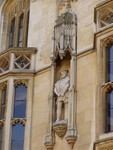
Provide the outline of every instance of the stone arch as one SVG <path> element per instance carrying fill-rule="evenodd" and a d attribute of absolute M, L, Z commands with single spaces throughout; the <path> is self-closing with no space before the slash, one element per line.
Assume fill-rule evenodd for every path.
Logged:
<path fill-rule="evenodd" d="M 112 43 L 113 45 L 113 36 L 112 36 L 105 38 L 102 42 L 102 47 L 109 47 Z"/>
<path fill-rule="evenodd" d="M 28 84 L 28 80 L 16 80 L 14 83 L 15 88 L 16 87 L 21 84 L 25 85 L 27 88 Z"/>
<path fill-rule="evenodd" d="M 15 126 L 15 125 L 20 123 L 21 124 L 24 126 L 26 125 L 26 120 L 21 118 L 17 118 L 12 120 L 12 125 Z"/>

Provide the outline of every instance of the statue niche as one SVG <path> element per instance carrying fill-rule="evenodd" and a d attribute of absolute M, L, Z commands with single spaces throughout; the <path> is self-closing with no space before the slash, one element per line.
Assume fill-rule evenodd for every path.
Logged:
<path fill-rule="evenodd" d="M 56 120 L 55 122 L 57 123 L 63 121 L 67 121 L 68 117 L 67 114 L 68 116 L 67 112 L 68 112 L 67 106 L 68 107 L 69 91 L 68 91 L 70 83 L 70 79 L 68 74 L 68 70 L 61 70 L 60 73 L 60 80 L 58 80 L 55 84 L 54 91 L 56 95 L 57 98 L 55 99 L 57 99 L 56 102 L 57 107 L 56 112 Z"/>

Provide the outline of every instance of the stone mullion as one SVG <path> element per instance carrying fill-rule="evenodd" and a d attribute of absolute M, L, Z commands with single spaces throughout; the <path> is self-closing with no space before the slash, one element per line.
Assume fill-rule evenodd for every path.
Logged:
<path fill-rule="evenodd" d="M 12 107 L 13 109 L 13 105 L 14 93 L 13 78 L 10 78 L 8 81 L 8 88 L 6 89 L 8 89 L 7 104 L 6 116 L 5 129 L 5 136 L 4 141 L 5 139 L 4 144 L 4 150 L 9 150 L 11 146 L 11 128 L 12 130 L 11 122 L 13 110 Z"/>
<path fill-rule="evenodd" d="M 32 108 L 33 94 L 33 79 L 31 79 L 28 81 L 28 85 L 27 88 L 28 86 L 27 91 L 27 105 L 26 109 L 27 107 L 26 112 L 26 120 L 25 133 L 24 146 L 24 150 L 30 150 L 31 136 L 31 128 L 32 118 L 31 120 L 32 116 Z"/>
<path fill-rule="evenodd" d="M 26 38 L 27 32 L 26 34 L 27 30 L 27 17 L 28 15 L 26 11 L 24 13 L 23 28 L 23 42 L 22 43 L 23 47 L 26 47 Z"/>

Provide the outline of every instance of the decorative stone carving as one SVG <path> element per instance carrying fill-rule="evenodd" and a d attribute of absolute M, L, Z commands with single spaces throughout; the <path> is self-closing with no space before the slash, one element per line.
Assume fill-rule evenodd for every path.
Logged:
<path fill-rule="evenodd" d="M 4 124 L 4 120 L 0 120 L 0 129 Z"/>
<path fill-rule="evenodd" d="M 21 0 L 16 0 L 12 5 L 14 6 L 10 7 L 13 9 L 11 11 L 10 9 L 9 17 L 12 18 L 12 16 L 15 16 L 15 14 L 19 14 L 21 12 L 26 10 L 24 9 L 28 9 L 30 4 L 30 0 L 23 0 L 25 1 Z"/>
<path fill-rule="evenodd" d="M 21 55 L 17 54 L 19 55 L 15 55 L 15 59 L 14 66 L 15 64 L 15 69 L 30 69 L 31 60 L 30 59 L 30 55 Z"/>
<path fill-rule="evenodd" d="M 56 134 L 61 138 L 63 138 L 66 133 L 67 129 L 67 123 L 65 121 L 62 121 L 54 123 L 53 128 Z"/>
<path fill-rule="evenodd" d="M 72 150 L 73 148 L 73 147 L 77 138 L 78 137 L 72 136 L 68 136 L 66 139 L 71 148 Z"/>
<path fill-rule="evenodd" d="M 62 70 L 60 73 L 61 77 L 62 78 L 55 83 L 54 91 L 57 96 L 57 113 L 56 111 L 57 117 L 56 122 L 58 122 L 63 119 L 61 119 L 62 113 L 62 108 L 64 104 L 64 113 L 65 111 L 63 120 L 66 120 L 67 118 L 66 113 L 67 115 L 65 108 L 65 107 L 68 103 L 69 95 L 68 88 L 69 90 L 70 80 L 68 74 L 68 70 Z"/>
<path fill-rule="evenodd" d="M 45 138 L 45 143 L 46 149 L 48 145 L 54 145 L 53 140 L 54 142 L 55 137 L 54 132 L 60 137 L 63 138 L 66 133 L 66 139 L 69 145 L 70 144 L 72 148 L 76 140 L 76 88 L 76 47 L 77 25 L 77 21 L 76 16 L 71 9 L 70 0 L 67 0 L 67 5 L 65 13 L 64 13 L 59 16 L 58 17 L 56 21 L 56 25 L 54 28 L 52 43 L 51 55 L 50 57 L 52 61 L 51 66 L 51 86 L 49 95 L 48 100 L 48 113 L 47 130 L 47 134 Z M 61 72 L 62 78 L 55 83 L 55 79 L 56 73 L 58 76 L 58 71 L 61 66 L 62 74 Z M 66 60 L 68 65 L 67 64 L 66 68 L 64 72 L 63 66 L 65 66 Z M 57 102 L 57 111 L 55 108 L 55 99 Z M 70 77 L 68 76 L 68 72 L 67 70 L 71 71 L 70 72 Z M 64 104 L 64 108 L 65 110 L 63 113 L 63 109 L 61 109 Z M 57 116 L 56 114 L 55 116 L 55 109 L 56 111 Z M 54 96 L 56 93 L 56 98 Z M 65 114 L 64 116 L 61 114 Z"/>
<path fill-rule="evenodd" d="M 96 7 L 95 12 L 95 17 L 96 15 L 95 21 L 97 25 L 97 29 L 107 26 L 113 23 L 113 2 L 110 1 L 106 3 L 101 5 L 100 3 L 100 5 Z"/>
<path fill-rule="evenodd" d="M 55 61 L 56 57 L 57 59 L 58 54 L 62 60 L 66 55 L 67 51 L 68 51 L 72 54 L 76 54 L 76 21 L 77 23 L 76 19 L 76 15 L 73 12 L 70 7 L 67 7 L 65 13 L 64 13 L 59 16 L 58 17 L 56 21 L 56 25 L 54 29 L 54 34 L 52 40 L 52 46 L 51 53 L 51 57 L 50 57 L 52 61 Z"/>
<path fill-rule="evenodd" d="M 113 89 L 113 82 L 108 82 L 102 85 L 102 87 L 104 92 L 111 92 Z"/>
<path fill-rule="evenodd" d="M 47 150 L 53 150 L 54 144 L 54 138 L 53 134 L 47 134 L 45 138 L 45 143 L 44 144 Z"/>
<path fill-rule="evenodd" d="M 19 123 L 23 125 L 24 127 L 26 124 L 26 119 L 20 118 L 14 118 L 16 119 L 12 119 L 12 125 L 15 125 Z"/>
<path fill-rule="evenodd" d="M 0 73 L 3 73 L 7 71 L 8 69 L 9 71 L 9 65 L 10 59 L 8 55 L 5 56 L 0 58 Z"/>
<path fill-rule="evenodd" d="M 34 71 L 35 65 L 35 55 L 36 49 L 34 48 L 13 48 L 11 49 L 7 50 L 9 51 L 5 51 L 5 52 L 0 54 L 0 75 L 9 71 L 9 72 L 12 71 L 10 72 L 14 71 L 14 72 L 19 70 L 24 71 Z"/>

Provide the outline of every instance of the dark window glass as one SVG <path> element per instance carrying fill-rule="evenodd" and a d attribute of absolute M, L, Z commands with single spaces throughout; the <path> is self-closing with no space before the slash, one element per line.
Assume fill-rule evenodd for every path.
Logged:
<path fill-rule="evenodd" d="M 106 132 L 110 132 L 113 131 L 113 91 L 111 91 L 111 92 L 106 94 Z"/>
<path fill-rule="evenodd" d="M 0 112 L 1 110 L 0 119 L 4 119 L 5 112 L 6 98 L 6 89 L 5 87 L 2 91 L 1 100 L 1 108 Z"/>
<path fill-rule="evenodd" d="M 25 127 L 24 126 L 20 124 L 16 124 L 16 126 L 13 126 L 12 131 L 12 141 L 11 150 L 23 150 L 24 144 L 24 129 Z"/>
<path fill-rule="evenodd" d="M 1 126 L 0 131 L 0 150 L 2 150 L 2 136 L 3 128 Z"/>
<path fill-rule="evenodd" d="M 18 36 L 18 47 L 22 47 L 23 41 L 23 13 L 20 17 L 19 25 Z"/>
<path fill-rule="evenodd" d="M 9 47 L 13 47 L 14 45 L 14 35 L 15 23 L 15 19 L 13 19 L 11 23 L 11 26 L 9 36 Z"/>
<path fill-rule="evenodd" d="M 107 58 L 107 64 L 106 68 L 107 72 L 107 82 L 113 81 L 113 45 L 109 48 L 108 48 L 106 57 L 107 56 L 106 60 Z"/>
<path fill-rule="evenodd" d="M 27 89 L 25 85 L 21 84 L 19 85 L 15 88 L 14 106 L 14 110 L 13 117 L 16 118 L 25 118 L 26 116 L 26 103 Z"/>
<path fill-rule="evenodd" d="M 27 20 L 27 24 L 26 37 L 26 45 L 27 47 L 28 38 L 28 34 L 29 22 L 29 11 L 28 13 Z"/>

